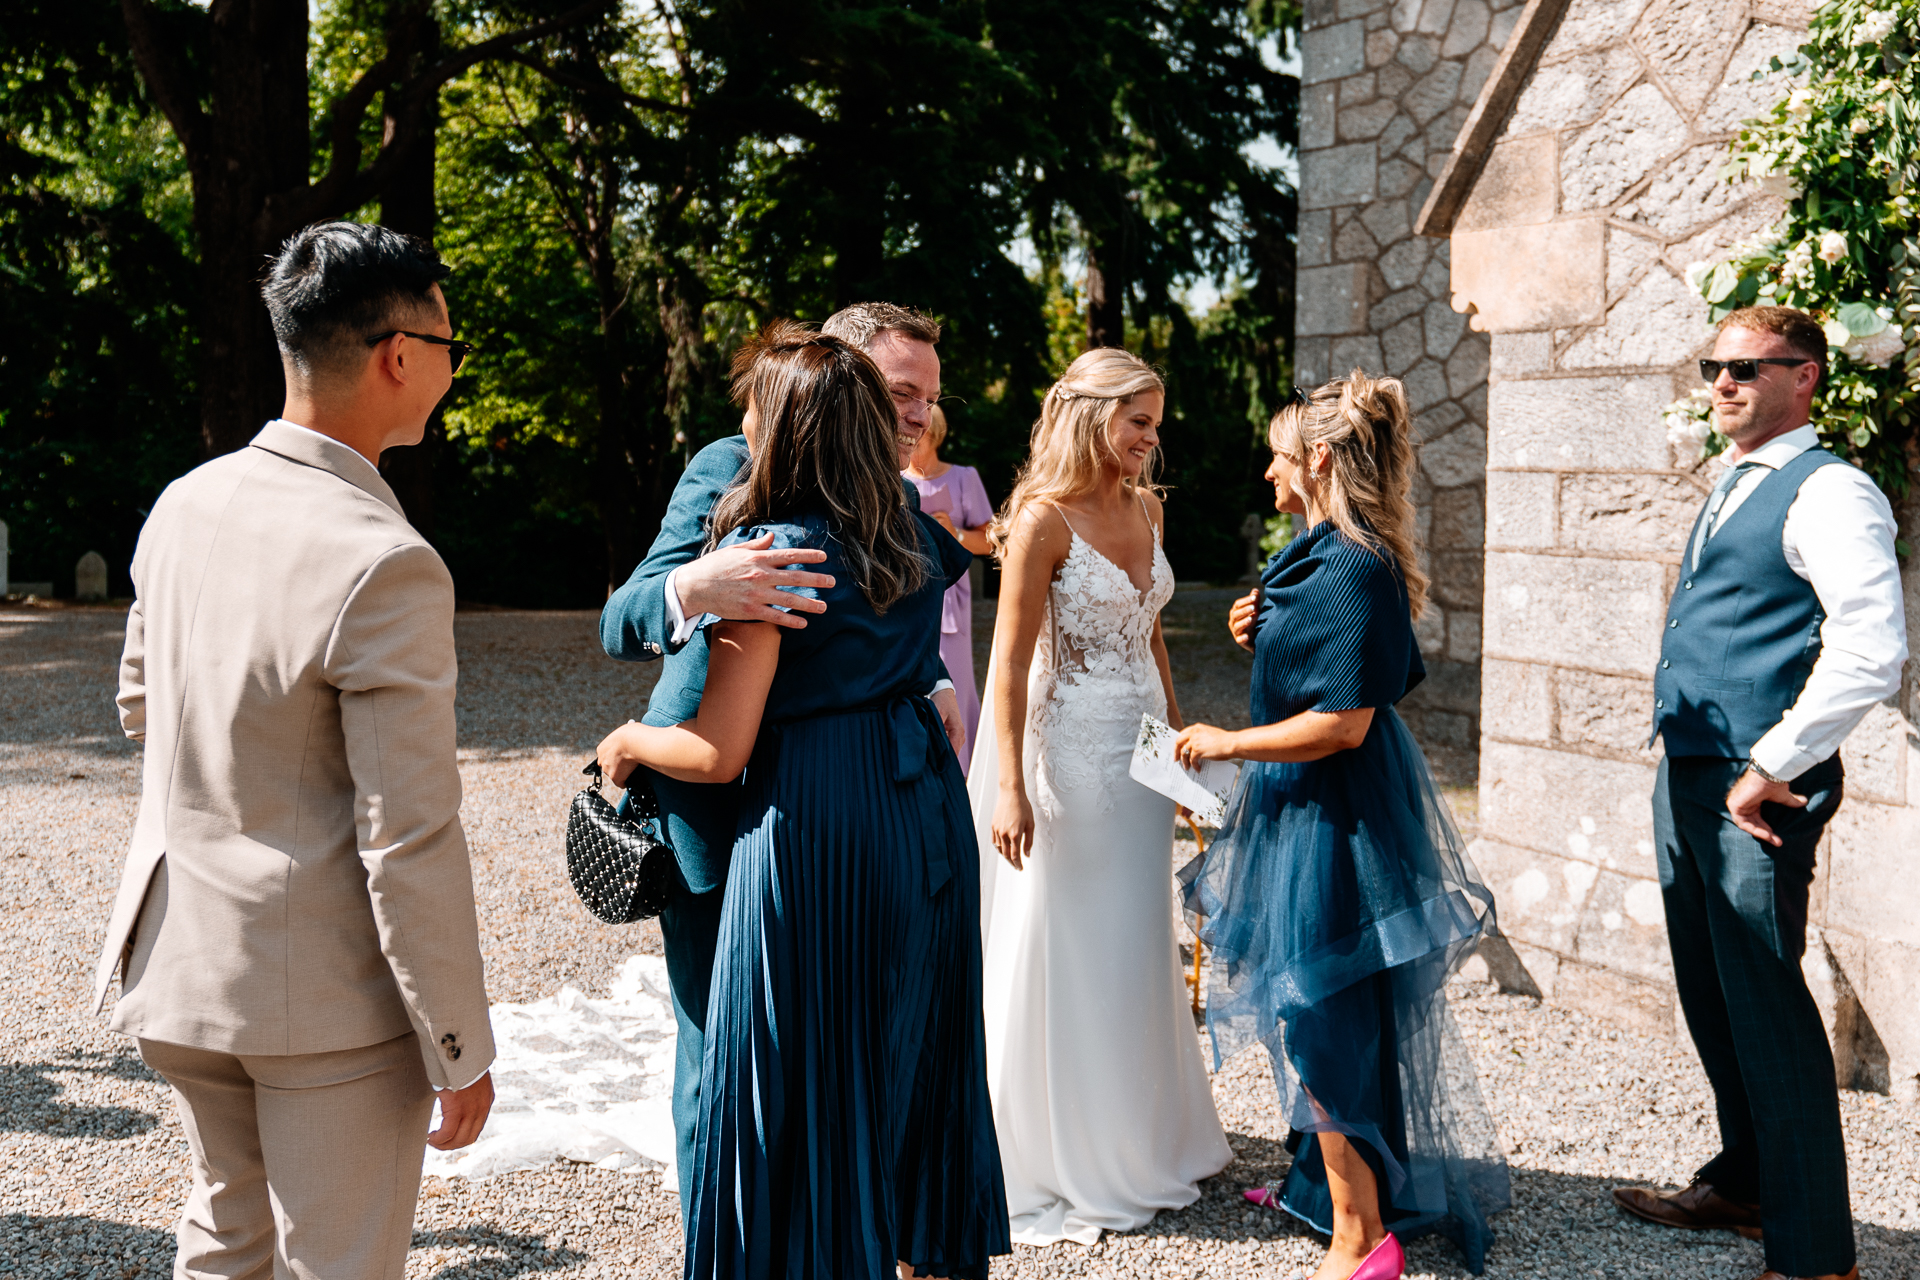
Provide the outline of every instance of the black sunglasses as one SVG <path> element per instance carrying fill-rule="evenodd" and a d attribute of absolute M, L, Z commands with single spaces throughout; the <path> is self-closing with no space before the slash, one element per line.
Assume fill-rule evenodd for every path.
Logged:
<path fill-rule="evenodd" d="M 1295 405 L 1307 407 L 1311 404 L 1309 393 L 1296 385 L 1294 385 L 1288 403 L 1289 408 Z"/>
<path fill-rule="evenodd" d="M 1723 369 L 1729 373 L 1735 383 L 1744 384 L 1753 382 L 1758 375 L 1758 366 L 1765 364 L 1785 366 L 1794 366 L 1818 362 L 1807 358 L 1752 358 L 1722 361 L 1710 359 L 1700 359 L 1699 368 L 1703 381 L 1714 383 Z"/>
<path fill-rule="evenodd" d="M 389 330 L 366 339 L 366 345 L 372 347 L 396 335 L 403 335 L 428 343 L 448 348 L 451 362 L 451 372 L 457 373 L 470 353 L 476 349 L 476 344 L 466 341 L 443 338 L 438 336 L 401 330 Z"/>

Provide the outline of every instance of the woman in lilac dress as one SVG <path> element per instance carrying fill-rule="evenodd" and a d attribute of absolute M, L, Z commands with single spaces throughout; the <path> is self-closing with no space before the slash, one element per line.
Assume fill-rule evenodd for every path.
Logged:
<path fill-rule="evenodd" d="M 930 412 L 930 426 L 920 438 L 903 473 L 919 490 L 922 511 L 935 519 L 969 551 L 978 556 L 991 553 L 985 532 L 994 511 L 975 468 L 945 463 L 938 456 L 947 431 L 945 416 L 936 405 Z M 973 671 L 970 578 L 964 575 L 945 593 L 942 615 L 940 653 L 955 688 L 966 730 L 966 744 L 960 755 L 963 773 L 970 758 L 980 712 L 980 698 Z"/>

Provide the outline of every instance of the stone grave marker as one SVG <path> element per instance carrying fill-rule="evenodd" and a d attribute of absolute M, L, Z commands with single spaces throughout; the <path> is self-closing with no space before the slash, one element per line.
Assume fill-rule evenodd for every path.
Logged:
<path fill-rule="evenodd" d="M 98 552 L 89 551 L 78 560 L 75 571 L 76 597 L 81 601 L 107 599 L 108 573 L 106 561 Z"/>

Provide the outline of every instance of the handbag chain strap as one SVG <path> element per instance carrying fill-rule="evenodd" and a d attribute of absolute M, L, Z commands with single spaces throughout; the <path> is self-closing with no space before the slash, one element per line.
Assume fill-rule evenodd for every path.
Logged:
<path fill-rule="evenodd" d="M 633 808 L 642 819 L 651 820 L 661 817 L 657 799 L 651 786 L 643 782 L 640 786 L 627 788 L 633 793 Z M 581 772 L 593 778 L 592 789 L 597 793 L 606 780 L 596 755 Z"/>

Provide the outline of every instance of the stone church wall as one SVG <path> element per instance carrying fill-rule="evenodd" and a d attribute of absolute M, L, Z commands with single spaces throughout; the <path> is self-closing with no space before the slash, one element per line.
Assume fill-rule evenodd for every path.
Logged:
<path fill-rule="evenodd" d="M 1685 270 L 1779 217 L 1776 199 L 1720 180 L 1725 145 L 1739 124 L 1787 92 L 1779 76 L 1756 84 L 1750 73 L 1797 46 L 1806 11 L 1789 0 L 1568 0 L 1526 76 L 1450 229 L 1452 302 L 1492 337 L 1487 398 L 1467 389 L 1466 334 L 1434 365 L 1463 367 L 1442 404 L 1458 406 L 1464 430 L 1488 423 L 1478 865 L 1498 894 L 1501 928 L 1513 949 L 1487 958 L 1504 981 L 1663 1035 L 1680 1031 L 1653 850 L 1650 805 L 1658 754 L 1645 748 L 1663 615 L 1691 520 L 1712 480 L 1707 470 L 1678 464 L 1659 421 L 1662 407 L 1700 384 L 1692 363 L 1713 344 L 1704 303 L 1684 285 Z M 1844 746 L 1848 794 L 1821 854 L 1806 969 L 1831 1027 L 1842 1084 L 1912 1091 L 1920 1065 L 1920 713 L 1911 663 L 1899 703 L 1876 708 Z M 1376 266 L 1328 267 L 1368 279 L 1364 330 L 1331 344 L 1387 340 L 1384 257 Z M 1909 631 L 1920 637 L 1920 569 L 1906 567 Z M 1332 228 L 1353 224 L 1375 205 L 1337 205 Z M 1920 546 L 1920 502 L 1903 513 L 1904 538 Z M 1324 207 L 1309 165 L 1302 208 Z"/>
<path fill-rule="evenodd" d="M 1425 743 L 1472 751 L 1479 734 L 1487 409 L 1488 339 L 1450 306 L 1448 242 L 1415 234 L 1414 221 L 1514 26 L 1522 0 L 1307 0 L 1303 35 L 1296 381 L 1309 387 L 1357 367 L 1404 378 L 1421 435 L 1416 499 L 1432 582 L 1430 607 L 1418 630 L 1430 677 L 1400 708 Z"/>

